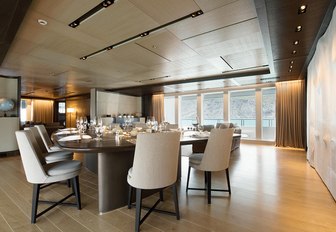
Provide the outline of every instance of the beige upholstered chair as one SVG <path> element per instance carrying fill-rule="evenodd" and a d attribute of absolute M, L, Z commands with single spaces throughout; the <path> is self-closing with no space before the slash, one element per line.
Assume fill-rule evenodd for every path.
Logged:
<path fill-rule="evenodd" d="M 175 213 L 167 212 L 176 215 L 177 221 L 180 218 L 179 211 L 176 185 L 178 164 L 180 132 L 167 132 L 165 133 L 158 133 L 138 134 L 134 156 L 133 167 L 129 170 L 127 180 L 130 186 L 129 191 L 128 208 L 131 208 L 132 188 L 136 188 L 136 208 L 135 231 L 139 231 L 140 225 L 155 208 L 163 198 L 162 189 L 167 187 L 172 186 L 175 205 Z M 160 198 L 141 220 L 141 209 L 142 205 L 141 201 L 142 189 L 160 189 Z"/>
<path fill-rule="evenodd" d="M 48 152 L 60 151 L 62 150 L 61 148 L 54 145 L 50 138 L 44 125 L 36 125 L 34 126 L 38 129 L 38 133 L 39 132 L 43 142 Z"/>
<path fill-rule="evenodd" d="M 191 190 L 206 190 L 208 197 L 208 204 L 211 204 L 211 191 L 222 191 L 229 192 L 231 195 L 231 190 L 229 176 L 229 164 L 231 149 L 233 133 L 234 129 L 229 128 L 227 129 L 212 129 L 205 149 L 204 153 L 200 153 L 192 154 L 189 158 L 189 164 L 187 182 L 186 191 Z M 216 189 L 211 189 L 211 172 L 222 171 L 222 169 L 226 171 L 228 190 Z M 205 180 L 206 184 L 205 188 L 189 188 L 189 184 L 190 174 L 191 167 L 205 172 Z"/>
<path fill-rule="evenodd" d="M 30 130 L 32 133 L 39 146 L 40 150 L 41 150 L 46 161 L 46 163 L 50 163 L 59 161 L 68 160 L 72 160 L 73 158 L 73 152 L 69 151 L 58 151 L 48 152 L 48 151 L 45 145 L 39 132 L 38 131 L 37 127 L 27 127 L 23 129 L 26 130 Z"/>
<path fill-rule="evenodd" d="M 76 204 L 64 203 L 68 205 L 75 205 L 80 211 L 81 207 L 79 184 L 79 180 L 78 176 L 81 168 L 81 162 L 74 160 L 61 161 L 47 164 L 43 155 L 31 131 L 29 130 L 24 130 L 15 132 L 24 169 L 27 181 L 33 184 L 32 210 L 31 219 L 31 223 L 35 223 L 37 218 L 56 206 L 63 203 L 63 202 L 72 196 L 76 196 Z M 39 196 L 40 190 L 56 182 L 63 181 L 66 180 L 71 180 L 73 189 L 72 193 L 57 202 L 43 201 L 39 200 Z M 52 205 L 41 212 L 37 214 L 38 208 L 38 202 L 51 203 Z"/>

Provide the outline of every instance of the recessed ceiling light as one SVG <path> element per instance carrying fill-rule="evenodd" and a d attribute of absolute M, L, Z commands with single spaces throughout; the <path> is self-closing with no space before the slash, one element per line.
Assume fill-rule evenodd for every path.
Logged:
<path fill-rule="evenodd" d="M 301 5 L 298 10 L 298 14 L 301 14 L 306 13 L 307 5 Z"/>
<path fill-rule="evenodd" d="M 300 32 L 302 30 L 302 26 L 300 25 L 297 26 L 295 31 L 298 32 Z"/>
<path fill-rule="evenodd" d="M 294 50 L 293 49 L 292 54 L 296 54 L 297 52 L 298 51 Z"/>
<path fill-rule="evenodd" d="M 288 72 L 292 72 L 291 68 L 290 70 L 289 68 Z"/>
<path fill-rule="evenodd" d="M 297 40 L 293 42 L 294 45 L 298 45 L 299 44 L 299 40 Z"/>
<path fill-rule="evenodd" d="M 295 62 L 292 60 L 291 59 L 290 64 L 293 64 Z"/>
<path fill-rule="evenodd" d="M 38 19 L 37 21 L 40 25 L 45 26 L 49 23 L 47 21 L 42 19 Z"/>
<path fill-rule="evenodd" d="M 292 65 L 288 67 L 291 69 L 294 67 Z"/>

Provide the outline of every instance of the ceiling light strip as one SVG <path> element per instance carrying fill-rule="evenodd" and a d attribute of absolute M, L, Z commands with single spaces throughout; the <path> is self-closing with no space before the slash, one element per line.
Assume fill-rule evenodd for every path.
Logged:
<path fill-rule="evenodd" d="M 104 0 L 96 6 L 69 24 L 70 27 L 75 28 L 87 20 L 92 17 L 96 14 L 103 9 L 104 9 L 111 5 L 116 1 L 114 0 Z"/>
<path fill-rule="evenodd" d="M 156 32 L 171 25 L 186 19 L 190 18 L 194 18 L 203 14 L 203 10 L 199 10 L 192 13 L 172 21 L 149 30 L 141 33 L 119 42 L 99 50 L 87 55 L 80 58 L 81 60 L 85 60 L 101 53 L 107 51 L 121 46 L 134 41 L 138 39 L 146 36 L 150 34 L 151 33 Z"/>

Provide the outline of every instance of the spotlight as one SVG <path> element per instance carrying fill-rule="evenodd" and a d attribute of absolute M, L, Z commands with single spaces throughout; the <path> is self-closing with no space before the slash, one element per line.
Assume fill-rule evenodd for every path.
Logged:
<path fill-rule="evenodd" d="M 298 10 L 298 14 L 301 14 L 306 13 L 307 5 L 301 5 Z"/>
<path fill-rule="evenodd" d="M 293 42 L 294 45 L 298 45 L 299 44 L 299 40 L 297 40 Z"/>
<path fill-rule="evenodd" d="M 302 27 L 303 26 L 299 25 L 297 26 L 295 31 L 298 32 L 302 31 Z"/>

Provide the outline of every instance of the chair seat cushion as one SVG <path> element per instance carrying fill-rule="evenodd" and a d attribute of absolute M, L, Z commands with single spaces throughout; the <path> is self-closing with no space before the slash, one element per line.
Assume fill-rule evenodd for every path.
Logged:
<path fill-rule="evenodd" d="M 46 171 L 48 175 L 53 176 L 60 175 L 64 175 L 66 174 L 75 172 L 80 170 L 81 166 L 81 161 L 75 160 L 70 160 L 68 161 L 63 161 L 51 163 L 44 166 Z"/>
<path fill-rule="evenodd" d="M 204 154 L 202 153 L 193 153 L 189 158 L 189 164 L 192 165 L 190 164 L 195 165 L 199 165 L 201 162 Z"/>
<path fill-rule="evenodd" d="M 73 158 L 73 152 L 67 151 L 57 151 L 59 152 L 54 152 L 45 154 L 44 156 L 47 163 L 60 161 L 65 160 L 72 160 Z"/>

